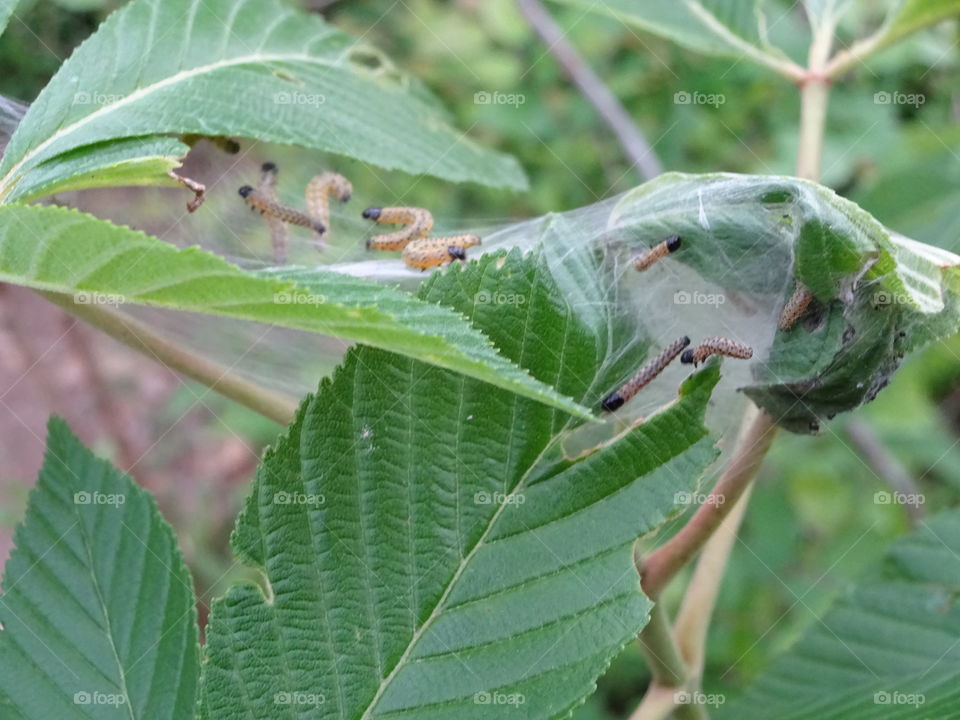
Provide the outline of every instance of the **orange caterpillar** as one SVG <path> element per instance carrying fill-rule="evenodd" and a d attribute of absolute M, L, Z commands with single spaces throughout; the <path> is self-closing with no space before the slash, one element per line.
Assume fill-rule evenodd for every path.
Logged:
<path fill-rule="evenodd" d="M 690 343 L 689 337 L 683 336 L 669 345 L 658 355 L 643 366 L 638 373 L 618 390 L 604 398 L 601 404 L 602 409 L 609 412 L 615 411 L 637 394 L 640 390 L 660 374 Z"/>
<path fill-rule="evenodd" d="M 423 270 L 457 260 L 466 261 L 466 248 L 481 244 L 481 240 L 477 235 L 464 234 L 452 236 L 420 238 L 408 243 L 402 252 L 401 258 L 407 266 Z"/>
<path fill-rule="evenodd" d="M 366 248 L 376 250 L 402 250 L 413 240 L 426 237 L 432 229 L 434 220 L 431 213 L 425 209 L 408 207 L 372 207 L 363 211 L 362 217 L 381 223 L 394 224 L 404 224 L 408 226 L 402 230 L 374 236 L 367 240 Z"/>
<path fill-rule="evenodd" d="M 791 329 L 799 319 L 808 309 L 814 297 L 810 290 L 803 285 L 798 283 L 794 292 L 784 306 L 779 321 L 779 330 L 786 331 Z"/>
<path fill-rule="evenodd" d="M 679 249 L 683 240 L 678 236 L 674 235 L 659 243 L 635 258 L 633 262 L 635 267 L 639 271 L 645 271 L 658 261 Z"/>
<path fill-rule="evenodd" d="M 324 172 L 311 179 L 306 188 L 305 199 L 308 213 L 328 228 L 330 223 L 329 199 L 331 195 L 342 203 L 348 202 L 352 195 L 352 185 L 344 176 L 331 172 Z M 323 233 L 314 231 L 314 242 L 318 250 L 324 250 L 326 245 L 323 239 Z"/>
<path fill-rule="evenodd" d="M 288 231 L 283 221 L 269 214 L 263 214 L 264 221 L 268 228 L 273 249 L 274 262 L 279 265 L 286 264 L 287 252 Z M 261 167 L 261 176 L 258 191 L 262 197 L 271 202 L 277 202 L 277 195 L 276 190 L 278 179 L 278 167 L 273 163 L 264 163 Z"/>
<path fill-rule="evenodd" d="M 686 350 L 681 354 L 680 363 L 698 365 L 712 355 L 718 354 L 741 359 L 751 359 L 754 351 L 749 346 L 721 337 L 712 337 L 704 340 L 694 348 Z"/>

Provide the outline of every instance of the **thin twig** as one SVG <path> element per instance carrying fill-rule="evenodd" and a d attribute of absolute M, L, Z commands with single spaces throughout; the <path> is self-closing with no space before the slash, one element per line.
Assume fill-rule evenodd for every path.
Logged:
<path fill-rule="evenodd" d="M 854 420 L 847 425 L 847 435 L 870 468 L 895 492 L 908 496 L 919 497 L 920 492 L 914 479 L 901 463 L 882 443 L 867 423 L 861 420 Z M 911 525 L 915 527 L 924 516 L 919 504 L 908 502 L 903 504 Z"/>
<path fill-rule="evenodd" d="M 747 507 L 752 486 L 751 482 L 731 512 L 708 541 L 698 559 L 694 573 L 688 585 L 674 625 L 674 636 L 694 686 L 699 687 L 703 673 L 707 635 L 719 590 L 738 531 Z"/>
<path fill-rule="evenodd" d="M 539 0 L 516 0 L 519 10 L 546 46 L 548 50 L 618 138 L 623 150 L 645 180 L 651 179 L 663 173 L 663 167 L 654 150 L 618 99 L 586 63 L 572 44 L 566 39 L 565 34 Z"/>
<path fill-rule="evenodd" d="M 194 380 L 282 425 L 291 423 L 298 404 L 292 399 L 262 387 L 237 375 L 229 369 L 199 356 L 155 332 L 141 322 L 101 305 L 75 303 L 72 296 L 46 291 L 38 291 L 42 296 L 76 316 L 88 322 L 128 346 L 160 362 L 171 369 Z"/>
<path fill-rule="evenodd" d="M 801 83 L 801 111 L 797 163 L 797 176 L 816 181 L 820 180 L 823 145 L 830 86 L 830 80 L 826 69 L 832 47 L 837 20 L 831 15 L 819 26 L 815 28 L 809 52 L 807 73 Z"/>
<path fill-rule="evenodd" d="M 752 408 L 745 418 L 746 425 L 733 456 L 720 479 L 705 501 L 679 532 L 666 543 L 644 559 L 642 573 L 641 584 L 648 597 L 655 600 L 659 597 L 663 589 L 676 574 L 699 551 L 725 518 L 733 509 L 754 477 L 776 433 L 776 426 L 770 415 L 761 409 Z"/>

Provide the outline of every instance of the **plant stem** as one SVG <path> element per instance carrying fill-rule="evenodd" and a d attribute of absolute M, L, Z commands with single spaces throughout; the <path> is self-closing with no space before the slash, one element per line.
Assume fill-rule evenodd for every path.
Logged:
<path fill-rule="evenodd" d="M 666 717 L 672 712 L 678 720 L 701 720 L 708 718 L 705 709 L 696 703 L 677 704 L 677 694 L 687 690 L 687 685 L 690 679 L 688 670 L 674 640 L 669 620 L 662 604 L 657 602 L 651 613 L 650 620 L 640 635 L 640 641 L 652 673 L 652 679 L 642 702 L 631 716 L 631 720 L 659 720 Z"/>
<path fill-rule="evenodd" d="M 829 99 L 830 79 L 826 71 L 832 47 L 836 23 L 836 19 L 832 15 L 816 28 L 809 51 L 807 73 L 801 81 L 801 111 L 797 166 L 797 176 L 813 180 L 819 180 L 821 173 L 821 167 L 827 108 Z"/>
<path fill-rule="evenodd" d="M 725 518 L 715 533 L 710 537 L 698 559 L 694 573 L 688 586 L 674 625 L 674 634 L 680 653 L 683 658 L 694 685 L 700 686 L 705 660 L 705 648 L 708 631 L 719 590 L 736 537 L 747 507 L 752 487 L 752 482 L 747 487 L 730 514 Z"/>
<path fill-rule="evenodd" d="M 40 295 L 74 315 L 88 322 L 124 344 L 158 361 L 171 369 L 204 385 L 217 392 L 282 425 L 288 425 L 293 419 L 297 406 L 295 400 L 269 390 L 239 376 L 231 370 L 197 355 L 157 333 L 139 321 L 103 306 L 76 303 L 72 296 L 48 291 L 38 291 Z"/>
<path fill-rule="evenodd" d="M 663 167 L 651 146 L 618 99 L 586 63 L 539 0 L 517 0 L 518 8 L 553 56 L 617 137 L 624 151 L 644 179 L 648 180 L 662 174 Z"/>
<path fill-rule="evenodd" d="M 693 516 L 673 538 L 644 559 L 641 581 L 644 592 L 652 599 L 658 598 L 664 588 L 676 574 L 702 547 L 736 505 L 755 476 L 764 457 L 776 433 L 776 426 L 770 414 L 751 405 L 744 418 L 745 425 L 733 457 L 712 491 Z"/>

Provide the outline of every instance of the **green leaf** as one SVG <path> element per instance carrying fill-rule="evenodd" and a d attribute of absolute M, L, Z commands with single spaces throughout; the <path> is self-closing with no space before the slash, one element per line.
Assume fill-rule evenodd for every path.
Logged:
<path fill-rule="evenodd" d="M 820 185 L 791 178 L 724 175 L 692 176 L 666 175 L 621 197 L 610 214 L 601 242 L 633 248 L 649 246 L 651 239 L 680 234 L 684 246 L 669 258 L 672 267 L 685 266 L 696 274 L 680 274 L 662 290 L 667 297 L 643 296 L 645 307 L 675 306 L 670 321 L 692 333 L 714 334 L 734 327 L 751 339 L 757 352 L 751 367 L 753 377 L 743 391 L 791 431 L 808 432 L 822 420 L 871 400 L 886 384 L 905 353 L 960 330 L 960 257 L 892 234 L 866 212 Z M 788 331 L 776 330 L 775 321 L 798 281 L 810 289 L 818 299 L 807 321 Z M 699 306 L 679 307 L 676 294 L 710 293 L 729 300 L 731 314 L 749 297 L 748 310 L 739 326 L 732 314 L 716 317 L 716 311 Z"/>
<path fill-rule="evenodd" d="M 582 417 L 591 417 L 590 412 L 553 390 L 498 354 L 488 338 L 471 326 L 461 315 L 433 304 L 421 302 L 401 291 L 329 271 L 317 271 L 312 277 L 319 294 L 313 294 L 285 279 L 246 272 L 199 248 L 180 250 L 153 237 L 99 220 L 80 212 L 61 208 L 16 205 L 0 207 L 0 280 L 73 296 L 81 302 L 120 304 L 127 302 L 257 321 L 359 341 L 467 374 Z"/>
<path fill-rule="evenodd" d="M 767 21 L 762 0 L 650 0 L 641 3 L 634 0 L 610 0 L 606 2 L 593 2 L 589 0 L 555 0 L 567 4 L 574 5 L 587 11 L 609 15 L 645 31 L 665 37 L 692 50 L 707 54 L 735 56 L 745 56 L 766 65 L 781 66 L 787 62 L 787 57 L 781 50 L 770 44 L 766 35 Z"/>
<path fill-rule="evenodd" d="M 0 197 L 8 201 L 27 194 L 18 188 L 26 178 L 41 163 L 95 144 L 162 133 L 240 136 L 313 148 L 353 157 L 381 167 L 497 186 L 525 188 L 524 175 L 512 158 L 484 150 L 451 128 L 436 103 L 382 54 L 326 24 L 318 15 L 301 12 L 278 0 L 134 0 L 106 20 L 96 33 L 74 52 L 35 101 L 12 138 L 0 166 Z M 86 169 L 63 159 L 57 176 L 46 180 L 63 182 Z M 90 153 L 81 153 L 85 166 L 91 163 Z M 116 152 L 116 146 L 108 144 L 102 149 Z"/>
<path fill-rule="evenodd" d="M 922 528 L 892 544 L 881 565 L 849 592 L 839 598 L 834 607 L 764 673 L 739 701 L 723 706 L 716 714 L 719 719 L 764 720 L 773 717 L 784 720 L 912 720 L 919 718 L 956 719 L 960 715 L 960 609 L 957 600 L 960 587 L 960 512 L 952 511 L 925 522 Z"/>
<path fill-rule="evenodd" d="M 60 419 L 50 421 L 45 462 L 30 498 L 26 518 L 14 534 L 15 547 L 6 565 L 0 599 L 0 668 L 0 715 L 9 720 L 49 718 L 142 718 L 180 720 L 193 718 L 199 670 L 197 624 L 193 586 L 171 528 L 160 515 L 153 498 L 124 475 L 87 451 Z"/>
<path fill-rule="evenodd" d="M 890 14 L 881 32 L 881 46 L 886 46 L 895 42 L 905 36 L 954 16 L 960 15 L 960 0 L 898 0 Z"/>
<path fill-rule="evenodd" d="M 168 174 L 179 166 L 190 148 L 176 138 L 155 137 L 127 138 L 80 148 L 61 154 L 39 165 L 16 185 L 9 199 L 25 202 L 57 193 L 77 189 L 139 185 L 159 185 L 178 186 L 178 182 Z"/>
<path fill-rule="evenodd" d="M 19 3 L 20 0 L 0 0 L 0 35 L 5 30 L 10 19 Z"/>
<path fill-rule="evenodd" d="M 714 364 L 685 381 L 675 402 L 606 443 L 567 458 L 560 445 L 575 436 L 571 420 L 540 404 L 412 360 L 365 346 L 349 352 L 343 366 L 303 406 L 288 433 L 266 455 L 231 542 L 238 557 L 263 571 L 265 587 L 237 586 L 215 604 L 207 634 L 202 695 L 203 717 L 291 718 L 296 716 L 425 719 L 553 718 L 582 702 L 609 661 L 644 625 L 651 605 L 641 594 L 632 558 L 633 542 L 673 513 L 676 492 L 689 492 L 717 453 L 703 426 L 703 414 L 719 372 Z M 567 297 L 558 283 L 593 259 L 514 253 L 483 257 L 460 271 L 433 276 L 420 292 L 425 299 L 454 305 L 493 337 L 505 354 L 570 395 L 592 403 L 615 387 L 626 367 L 636 367 L 648 350 L 630 333 L 613 333 L 610 300 L 617 290 L 603 283 L 597 266 L 580 293 Z M 591 294 L 608 302 L 583 304 L 577 300 Z M 504 302 L 476 302 L 481 293 Z"/>

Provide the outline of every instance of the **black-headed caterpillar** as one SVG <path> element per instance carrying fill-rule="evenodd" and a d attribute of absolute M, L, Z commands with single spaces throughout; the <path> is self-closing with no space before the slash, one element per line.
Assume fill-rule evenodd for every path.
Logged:
<path fill-rule="evenodd" d="M 618 390 L 604 398 L 601 404 L 603 410 L 611 412 L 621 407 L 662 372 L 690 343 L 689 337 L 683 336 L 664 348 L 662 352 L 648 362 L 626 383 Z"/>
<path fill-rule="evenodd" d="M 658 261 L 679 249 L 682 243 L 681 237 L 674 235 L 661 242 L 638 256 L 633 261 L 634 267 L 639 271 L 645 271 Z"/>
<path fill-rule="evenodd" d="M 329 198 L 332 196 L 342 203 L 348 202 L 352 195 L 352 185 L 344 176 L 331 172 L 324 172 L 311 179 L 305 190 L 305 200 L 308 213 L 314 218 L 318 220 L 326 227 L 330 226 Z M 314 232 L 314 239 L 317 250 L 323 250 L 326 246 L 323 237 L 323 233 Z"/>
<path fill-rule="evenodd" d="M 726 338 L 717 336 L 705 339 L 694 348 L 685 350 L 680 357 L 681 363 L 688 364 L 692 363 L 695 367 L 712 355 L 718 354 L 740 359 L 749 359 L 753 357 L 753 349 L 746 345 Z"/>
<path fill-rule="evenodd" d="M 367 240 L 366 248 L 376 250 L 401 250 L 414 240 L 426 237 L 432 229 L 434 220 L 430 212 L 422 208 L 404 207 L 371 207 L 363 211 L 362 216 L 379 223 L 407 225 L 404 229 L 390 233 L 377 235 Z"/>
<path fill-rule="evenodd" d="M 278 203 L 276 190 L 278 175 L 278 168 L 274 163 L 268 162 L 261 165 L 261 175 L 260 186 L 256 189 L 248 185 L 240 188 L 239 193 L 251 208 L 261 213 L 261 215 L 274 217 L 286 223 L 311 229 L 320 232 L 324 232 L 326 228 L 318 221 L 304 213 Z"/>
<path fill-rule="evenodd" d="M 457 260 L 466 261 L 466 248 L 481 244 L 481 240 L 477 235 L 464 234 L 452 236 L 419 238 L 408 243 L 401 254 L 401 258 L 407 266 L 423 270 Z"/>

